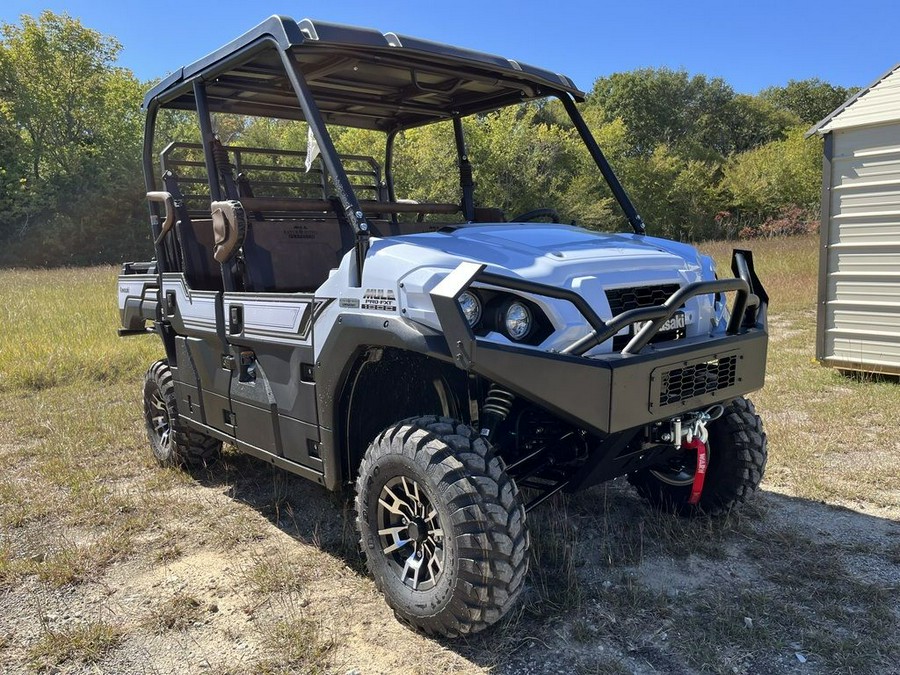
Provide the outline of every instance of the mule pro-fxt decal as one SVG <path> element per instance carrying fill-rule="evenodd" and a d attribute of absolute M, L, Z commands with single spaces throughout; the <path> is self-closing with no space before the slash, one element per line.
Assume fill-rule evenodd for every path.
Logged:
<path fill-rule="evenodd" d="M 375 310 L 393 312 L 397 312 L 397 304 L 396 295 L 394 291 L 390 289 L 366 289 L 363 295 L 361 308 L 365 310 Z"/>

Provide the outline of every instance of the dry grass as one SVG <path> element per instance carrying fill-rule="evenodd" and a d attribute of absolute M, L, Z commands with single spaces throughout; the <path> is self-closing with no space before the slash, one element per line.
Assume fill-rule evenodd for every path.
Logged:
<path fill-rule="evenodd" d="M 51 670 L 58 666 L 69 664 L 92 664 L 98 662 L 106 653 L 115 648 L 122 638 L 122 631 L 116 627 L 101 621 L 95 621 L 62 631 L 47 630 L 29 651 L 32 666 L 39 670 Z"/>
<path fill-rule="evenodd" d="M 749 241 L 745 247 L 753 249 L 757 270 L 770 296 L 771 340 L 765 389 L 752 397 L 765 414 L 764 420 L 770 437 L 770 462 L 767 473 L 767 486 L 813 500 L 854 504 L 866 503 L 886 508 L 900 508 L 900 438 L 897 434 L 896 410 L 900 407 L 900 388 L 896 379 L 849 378 L 815 363 L 815 311 L 818 265 L 816 237 Z M 701 249 L 715 257 L 719 270 L 728 269 L 731 245 L 721 242 L 701 245 Z"/>
<path fill-rule="evenodd" d="M 147 615 L 142 624 L 158 634 L 173 630 L 178 631 L 184 631 L 200 619 L 203 610 L 201 601 L 187 594 L 177 592 L 176 594 L 155 606 Z"/>
<path fill-rule="evenodd" d="M 0 391 L 18 388 L 32 390 L 78 382 L 87 383 L 116 382 L 146 368 L 147 360 L 158 350 L 150 340 L 139 340 L 124 348 L 116 333 L 119 322 L 115 304 L 116 282 L 113 267 L 45 270 L 4 270 L 0 276 L 0 323 L 3 327 L 3 348 L 0 352 Z"/>
<path fill-rule="evenodd" d="M 697 246 L 702 252 L 714 258 L 719 276 L 731 275 L 731 257 L 733 248 L 749 250 L 753 253 L 755 268 L 770 297 L 770 309 L 777 314 L 784 315 L 794 312 L 814 310 L 818 276 L 818 238 L 811 236 L 765 239 L 735 242 L 719 241 L 702 243 Z"/>
<path fill-rule="evenodd" d="M 556 498 L 530 517 L 534 550 L 527 594 L 516 611 L 492 632 L 455 643 L 428 641 L 398 627 L 361 571 L 348 504 L 299 479 L 287 478 L 244 456 L 229 454 L 218 468 L 194 476 L 159 468 L 151 461 L 140 419 L 140 377 L 161 351 L 156 338 L 116 338 L 115 269 L 0 272 L 0 459 L 7 468 L 0 477 L 0 594 L 21 599 L 14 616 L 0 609 L 0 660 L 34 668 L 95 668 L 99 672 L 133 672 L 148 658 L 140 649 L 155 649 L 147 668 L 181 670 L 165 660 L 176 636 L 190 635 L 187 654 L 203 653 L 213 672 L 342 672 L 382 655 L 372 670 L 426 672 L 431 668 L 475 673 L 492 666 L 504 674 L 545 662 L 576 673 L 668 672 L 793 672 L 804 656 L 809 673 L 888 673 L 900 659 L 900 537 L 868 535 L 900 512 L 900 448 L 894 411 L 900 407 L 900 384 L 847 378 L 813 362 L 817 241 L 800 239 L 749 242 L 771 298 L 771 339 L 766 389 L 752 396 L 764 418 L 771 446 L 765 488 L 791 497 L 765 496 L 724 521 L 687 521 L 652 512 L 618 482 L 568 498 Z M 107 621 L 56 623 L 44 621 L 44 609 L 27 604 L 37 594 L 66 606 L 105 607 L 112 598 L 130 610 Z M 727 271 L 731 244 L 702 244 Z M 853 508 L 846 512 L 819 505 L 823 501 Z M 234 651 L 236 644 L 257 646 L 260 651 Z M 36 627 L 31 634 L 17 630 L 30 620 Z M 195 663 L 185 671 L 211 670 Z"/>
<path fill-rule="evenodd" d="M 276 656 L 254 664 L 253 672 L 268 675 L 287 675 L 300 672 L 315 675 L 331 672 L 332 661 L 331 654 L 334 644 L 330 638 L 323 634 L 321 625 L 307 617 L 296 615 L 279 620 L 267 632 L 265 643 L 268 650 Z"/>

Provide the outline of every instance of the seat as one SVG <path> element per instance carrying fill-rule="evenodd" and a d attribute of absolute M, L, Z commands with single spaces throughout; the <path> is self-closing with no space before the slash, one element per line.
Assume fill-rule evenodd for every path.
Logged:
<path fill-rule="evenodd" d="M 193 220 L 189 219 L 185 221 L 179 221 L 176 225 L 176 232 L 180 249 L 184 275 L 190 287 L 199 290 L 223 290 L 223 284 L 220 265 L 214 258 L 214 239 L 213 224 L 211 219 L 205 219 Z"/>
<path fill-rule="evenodd" d="M 352 234 L 335 219 L 309 220 L 251 221 L 243 244 L 244 272 L 244 289 L 249 292 L 310 292 L 315 290 L 328 278 L 330 271 L 338 266 L 343 255 L 353 247 Z"/>

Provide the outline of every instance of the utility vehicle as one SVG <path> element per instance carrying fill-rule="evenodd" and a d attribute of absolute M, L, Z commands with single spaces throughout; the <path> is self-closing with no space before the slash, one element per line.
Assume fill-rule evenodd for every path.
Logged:
<path fill-rule="evenodd" d="M 147 93 L 143 160 L 155 259 L 125 264 L 117 283 L 122 335 L 152 332 L 161 337 L 166 357 L 150 366 L 144 385 L 144 416 L 153 453 L 161 463 L 194 466 L 212 463 L 224 443 L 335 491 L 355 483 L 356 522 L 369 571 L 398 617 L 428 633 L 455 636 L 481 630 L 505 615 L 523 589 L 530 545 L 525 515 L 553 495 L 625 476 L 651 504 L 687 515 L 727 512 L 759 486 L 767 455 L 761 421 L 744 395 L 763 386 L 767 346 L 766 297 L 748 252 L 734 252 L 731 275 L 718 278 L 712 260 L 688 245 L 651 237 L 578 110 L 584 94 L 566 77 L 513 60 L 390 33 L 275 15 L 217 51 L 171 74 Z M 559 220 L 553 204 L 538 204 L 532 212 L 507 214 L 478 198 L 462 120 L 547 97 L 558 100 L 633 231 L 617 234 L 539 219 Z M 396 193 L 394 143 L 416 126 L 449 124 L 460 189 L 453 203 L 416 202 Z M 309 138 L 306 150 L 224 144 L 213 126 L 223 113 L 306 122 Z M 338 126 L 383 133 L 385 156 L 339 156 L 331 132 Z M 166 108 L 197 120 L 200 143 L 158 144 L 159 113 Z"/>

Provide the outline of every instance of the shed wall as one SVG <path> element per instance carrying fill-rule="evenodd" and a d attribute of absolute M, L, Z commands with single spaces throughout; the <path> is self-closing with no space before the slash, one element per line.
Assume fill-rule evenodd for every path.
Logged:
<path fill-rule="evenodd" d="M 830 169 L 830 187 L 826 209 L 828 220 L 825 233 L 824 290 L 820 321 L 819 357 L 835 365 L 867 371 L 900 373 L 900 123 L 895 123 L 834 131 Z"/>

